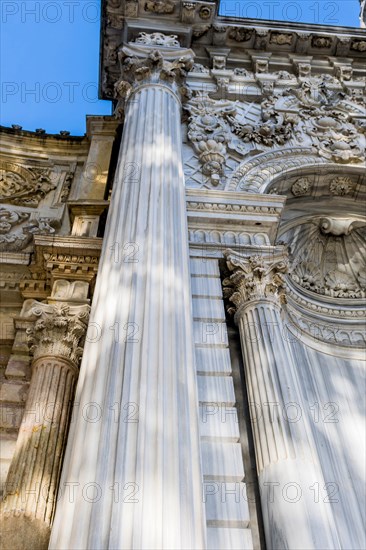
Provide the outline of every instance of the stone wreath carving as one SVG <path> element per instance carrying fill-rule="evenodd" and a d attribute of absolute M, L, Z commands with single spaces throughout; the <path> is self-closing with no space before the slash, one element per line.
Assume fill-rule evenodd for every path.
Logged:
<path fill-rule="evenodd" d="M 8 203 L 21 206 L 33 207 L 37 207 L 40 201 L 52 190 L 57 186 L 51 181 L 49 169 L 35 168 L 26 168 L 18 165 L 7 163 L 2 163 L 0 170 L 0 203 Z"/>
<path fill-rule="evenodd" d="M 34 234 L 51 234 L 55 232 L 55 228 L 60 224 L 57 220 L 49 218 L 30 219 L 30 213 L 15 211 L 0 207 L 0 251 L 5 252 L 17 252 L 25 249 L 32 242 Z"/>

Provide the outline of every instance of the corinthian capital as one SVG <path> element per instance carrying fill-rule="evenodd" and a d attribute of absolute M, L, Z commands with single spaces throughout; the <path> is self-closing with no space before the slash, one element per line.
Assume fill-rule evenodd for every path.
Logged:
<path fill-rule="evenodd" d="M 223 281 L 224 295 L 236 306 L 229 310 L 232 314 L 246 303 L 259 300 L 268 300 L 279 303 L 283 302 L 285 285 L 284 280 L 284 275 L 288 270 L 288 261 L 283 257 L 274 259 L 261 256 L 245 256 L 237 253 L 231 250 L 224 251 L 228 269 L 233 273 Z"/>
<path fill-rule="evenodd" d="M 90 308 L 88 305 L 71 306 L 63 304 L 58 304 L 54 305 L 32 301 L 27 310 L 26 318 L 32 322 L 31 327 L 26 330 L 27 342 L 34 359 L 46 356 L 60 357 L 69 361 L 77 367 L 81 358 L 83 349 L 81 345 L 87 330 Z"/>
<path fill-rule="evenodd" d="M 126 45 L 119 51 L 118 58 L 120 62 L 121 74 L 119 79 L 114 86 L 114 97 L 120 101 L 115 112 L 117 116 L 123 116 L 124 104 L 133 91 L 143 85 L 154 84 L 163 84 L 181 95 L 183 99 L 190 96 L 189 89 L 184 85 L 186 75 L 193 65 L 194 54 L 192 50 L 179 47 L 179 43 L 175 39 L 176 37 L 165 37 L 166 41 L 160 38 L 165 36 L 160 33 L 154 33 L 145 37 L 159 36 L 160 40 L 147 40 Z"/>

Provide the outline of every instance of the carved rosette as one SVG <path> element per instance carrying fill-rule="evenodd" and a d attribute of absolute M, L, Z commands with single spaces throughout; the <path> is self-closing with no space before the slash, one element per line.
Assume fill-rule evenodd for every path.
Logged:
<path fill-rule="evenodd" d="M 231 250 L 224 251 L 228 269 L 233 273 L 223 281 L 224 295 L 227 298 L 233 303 L 235 307 L 229 308 L 229 313 L 233 313 L 249 302 L 261 300 L 270 301 L 279 304 L 284 301 L 284 295 L 285 285 L 284 276 L 288 270 L 288 260 L 283 257 L 279 259 L 271 259 L 260 256 L 254 256 L 248 257 L 238 254 Z"/>
<path fill-rule="evenodd" d="M 79 365 L 83 350 L 82 344 L 86 333 L 88 323 L 90 308 L 88 305 L 76 306 L 69 306 L 64 304 L 58 305 L 52 305 L 36 302 L 35 301 L 29 312 L 34 322 L 33 326 L 26 331 L 28 345 L 35 360 L 45 356 L 61 357 L 69 361 L 76 367 Z"/>

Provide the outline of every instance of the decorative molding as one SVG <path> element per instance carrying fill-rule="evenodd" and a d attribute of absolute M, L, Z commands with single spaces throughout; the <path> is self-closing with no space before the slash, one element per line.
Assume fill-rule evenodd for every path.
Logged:
<path fill-rule="evenodd" d="M 198 229 L 189 229 L 189 242 L 193 244 L 200 244 L 209 245 L 215 247 L 216 245 L 225 247 L 237 245 L 238 246 L 244 247 L 248 245 L 255 246 L 266 246 L 270 244 L 267 234 L 261 233 L 252 233 L 226 230 L 228 231 L 214 229 L 210 230 Z"/>
<path fill-rule="evenodd" d="M 222 212 L 245 213 L 253 214 L 257 213 L 266 214 L 275 214 L 280 215 L 282 211 L 282 206 L 276 207 L 275 206 L 243 204 L 222 203 L 210 202 L 203 202 L 187 201 L 187 211 L 201 211 L 218 213 Z"/>

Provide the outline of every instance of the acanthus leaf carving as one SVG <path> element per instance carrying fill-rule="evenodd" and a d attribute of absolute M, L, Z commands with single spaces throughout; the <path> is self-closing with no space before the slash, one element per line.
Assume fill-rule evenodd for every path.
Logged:
<path fill-rule="evenodd" d="M 288 272 L 288 261 L 286 256 L 277 259 L 260 256 L 246 256 L 238 254 L 231 250 L 226 250 L 224 254 L 229 271 L 233 273 L 223 281 L 224 292 L 224 296 L 234 304 L 235 308 L 230 308 L 228 312 L 233 313 L 243 305 L 251 301 L 262 300 L 269 300 L 276 303 L 281 303 L 284 301 L 285 281 L 284 275 Z"/>
<path fill-rule="evenodd" d="M 76 306 L 71 306 L 63 304 L 54 305 L 33 301 L 27 312 L 27 317 L 34 321 L 33 325 L 26 330 L 27 343 L 35 359 L 45 356 L 52 356 L 61 357 L 72 362 L 76 366 L 78 366 L 83 352 L 82 343 L 86 333 L 89 318 L 90 306 L 86 305 Z"/>

